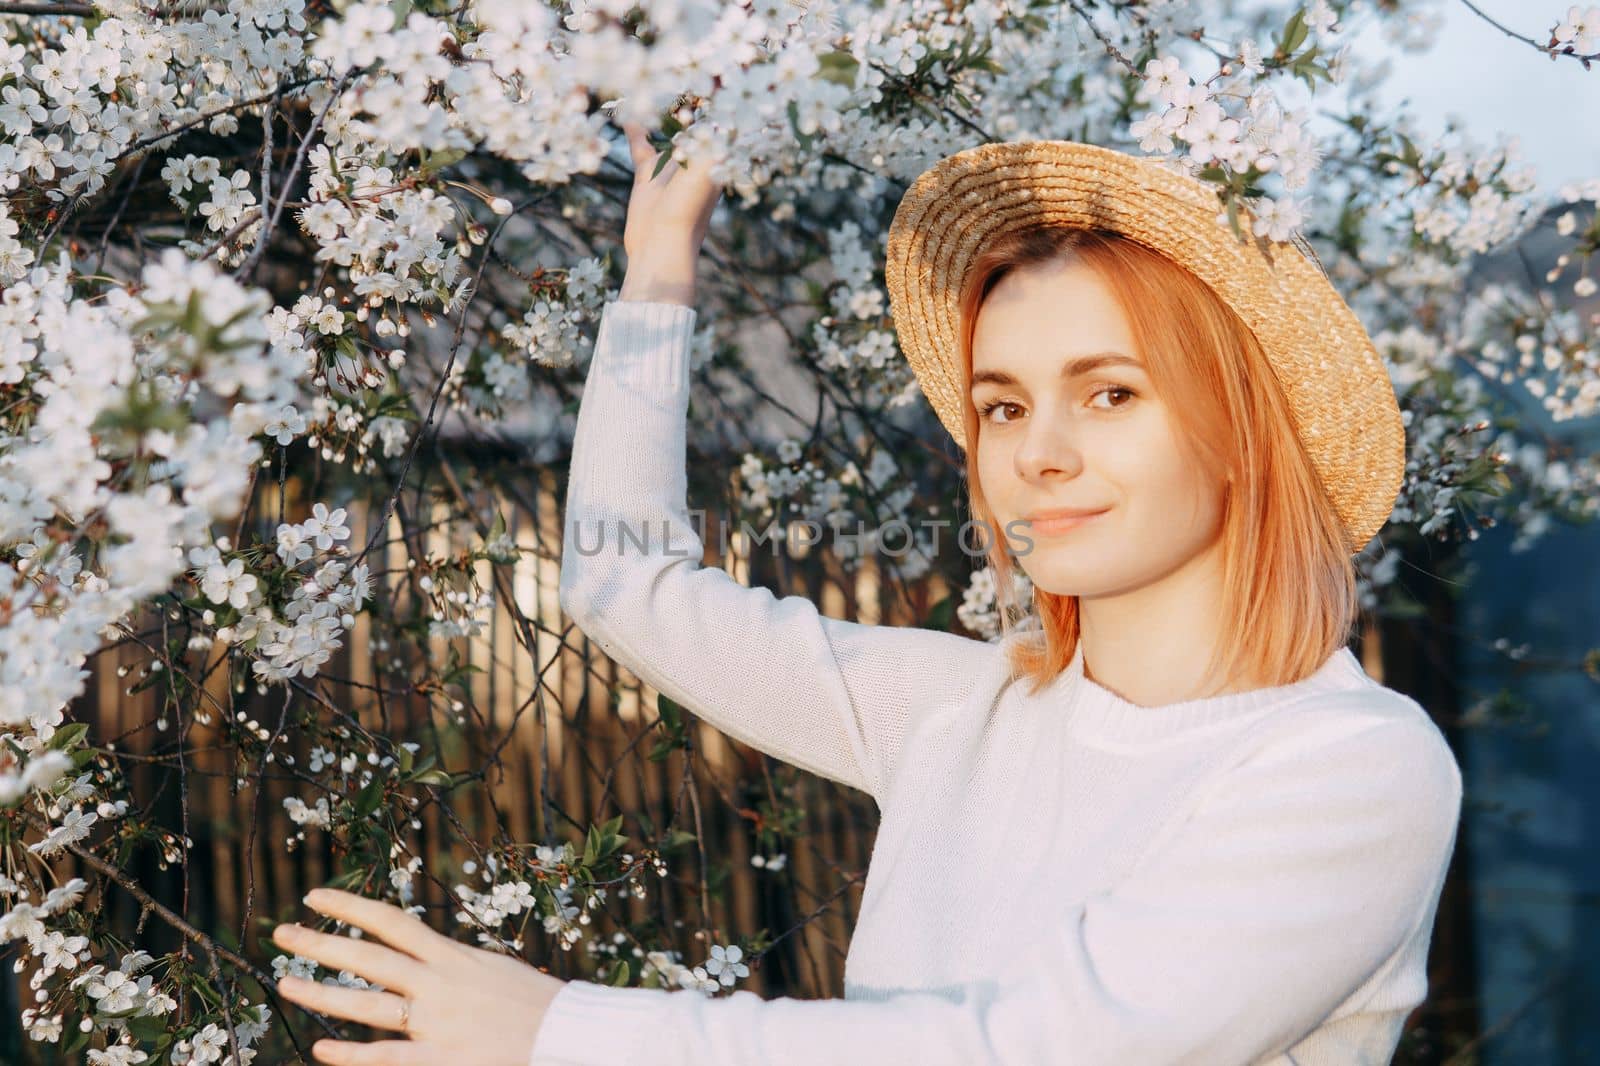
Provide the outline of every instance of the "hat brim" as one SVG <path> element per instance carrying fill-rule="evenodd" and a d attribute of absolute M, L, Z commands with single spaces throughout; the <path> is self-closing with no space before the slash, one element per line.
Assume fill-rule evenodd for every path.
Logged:
<path fill-rule="evenodd" d="M 1017 229 L 1043 224 L 1111 230 L 1165 254 L 1204 281 L 1239 315 L 1260 342 L 1282 389 L 1299 436 L 1357 553 L 1387 521 L 1403 481 L 1406 453 L 1403 421 L 1386 367 L 1363 326 L 1318 265 L 1293 244 L 1252 237 L 1241 240 L 1217 217 L 1222 208 L 1214 185 L 1163 166 L 1100 146 L 1068 141 L 988 143 L 943 158 L 918 177 L 899 204 L 888 235 L 885 275 L 898 342 L 941 422 L 965 451 L 964 396 L 958 346 L 959 293 L 970 263 L 990 241 Z M 1242 208 L 1245 231 L 1249 235 L 1250 214 Z"/>

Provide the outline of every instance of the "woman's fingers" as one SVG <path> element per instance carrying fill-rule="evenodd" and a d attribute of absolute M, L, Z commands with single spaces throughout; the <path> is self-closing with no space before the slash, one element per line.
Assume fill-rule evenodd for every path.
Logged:
<path fill-rule="evenodd" d="M 704 154 L 687 165 L 677 155 L 669 155 L 667 165 L 656 174 L 663 155 L 650 146 L 645 129 L 633 122 L 619 123 L 629 141 L 635 173 L 624 233 L 624 248 L 630 261 L 662 245 L 697 252 L 720 194 L 720 188 L 710 179 L 711 164 Z M 680 253 L 675 251 L 668 254 L 679 259 Z"/>
<path fill-rule="evenodd" d="M 415 977 L 423 964 L 417 959 L 382 945 L 342 935 L 328 934 L 290 923 L 283 923 L 273 930 L 273 940 L 280 947 L 316 961 L 331 970 L 347 970 L 367 980 L 401 992 L 412 991 Z"/>
<path fill-rule="evenodd" d="M 648 166 L 653 168 L 654 158 L 657 152 L 649 145 L 647 134 L 641 126 L 631 122 L 620 123 L 628 141 L 633 165 L 636 175 L 644 170 Z"/>
<path fill-rule="evenodd" d="M 441 1060 L 439 1049 L 425 1043 L 406 1040 L 373 1042 L 369 1043 L 320 1039 L 312 1045 L 312 1054 L 316 1061 L 337 1066 L 436 1066 Z"/>
<path fill-rule="evenodd" d="M 647 132 L 643 127 L 635 123 L 618 121 L 628 140 L 636 181 L 642 176 L 646 182 L 677 182 L 678 187 L 694 184 L 696 196 L 703 198 L 716 187 L 710 176 L 710 163 L 704 156 L 687 162 L 675 157 L 659 176 L 654 173 L 660 153 L 650 145 Z"/>
<path fill-rule="evenodd" d="M 431 962 L 450 957 L 459 951 L 459 944 L 437 932 L 412 914 L 390 904 L 337 889 L 317 888 L 306 895 L 305 902 L 315 910 L 355 926 L 420 959 Z"/>
<path fill-rule="evenodd" d="M 354 988 L 290 976 L 279 981 L 278 990 L 281 995 L 308 1010 L 345 1019 L 376 1028 L 401 1031 L 403 997 L 393 992 Z"/>

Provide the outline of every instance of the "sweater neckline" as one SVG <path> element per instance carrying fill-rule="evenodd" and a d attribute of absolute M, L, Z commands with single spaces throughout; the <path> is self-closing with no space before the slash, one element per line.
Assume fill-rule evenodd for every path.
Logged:
<path fill-rule="evenodd" d="M 1297 682 L 1149 706 L 1133 703 L 1083 675 L 1083 646 L 1080 640 L 1068 665 L 1047 691 L 1065 696 L 1068 706 L 1066 732 L 1081 739 L 1130 744 L 1157 742 L 1244 719 L 1265 710 L 1290 703 L 1316 692 L 1353 688 L 1370 682 L 1351 649 L 1341 646 L 1315 671 Z"/>

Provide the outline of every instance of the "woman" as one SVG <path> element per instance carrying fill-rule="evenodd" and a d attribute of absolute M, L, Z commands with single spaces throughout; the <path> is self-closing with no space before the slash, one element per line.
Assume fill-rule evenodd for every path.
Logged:
<path fill-rule="evenodd" d="M 718 192 L 699 167 L 655 167 L 643 130 L 627 127 L 636 173 L 625 241 L 630 263 L 620 299 L 605 308 L 576 429 L 561 580 L 562 607 L 616 661 L 738 740 L 874 796 L 882 814 L 840 1000 L 763 999 L 564 982 L 449 940 L 388 905 L 320 890 L 312 905 L 389 941 L 393 948 L 279 927 L 279 944 L 385 985 L 381 993 L 284 982 L 283 992 L 304 1005 L 410 1034 L 411 1041 L 317 1045 L 322 1061 L 554 1064 L 922 1061 L 926 1063 L 1387 1063 L 1408 1012 L 1426 997 L 1426 950 L 1460 812 L 1460 772 L 1443 738 L 1417 703 L 1374 682 L 1344 645 L 1355 610 L 1350 560 L 1389 514 L 1403 461 L 1403 433 L 1380 360 L 1325 278 L 1296 247 L 1240 244 L 1197 182 L 1108 150 L 1061 142 L 983 146 L 942 161 L 912 186 L 891 230 L 888 277 L 899 339 L 930 401 L 965 452 L 974 514 L 993 532 L 993 565 L 1020 565 L 1035 586 L 1035 619 L 992 644 L 929 630 L 862 625 L 823 617 L 807 599 L 747 588 L 700 562 L 702 545 L 686 512 L 684 455 L 695 258 Z"/>

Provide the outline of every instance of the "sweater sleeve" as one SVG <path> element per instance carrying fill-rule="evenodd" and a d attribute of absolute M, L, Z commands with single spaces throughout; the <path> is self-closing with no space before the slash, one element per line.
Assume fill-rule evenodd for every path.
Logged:
<path fill-rule="evenodd" d="M 885 1001 L 762 999 L 749 990 L 714 999 L 692 991 L 610 987 L 574 981 L 560 991 L 546 1014 L 531 1059 L 533 1066 L 590 1066 L 647 1060 L 665 1066 L 913 1061 L 929 1064 L 1116 1066 L 1127 1063 L 1250 1063 L 1273 1056 L 1299 1043 L 1397 953 L 1412 951 L 1420 968 L 1455 837 L 1461 794 L 1460 772 L 1444 739 L 1426 717 L 1351 724 L 1274 745 L 1226 770 L 1150 848 L 1116 887 L 1042 914 L 1035 943 L 995 947 L 1021 954 L 997 985 L 968 984 L 956 998 L 916 992 Z"/>
<path fill-rule="evenodd" d="M 719 567 L 702 567 L 703 541 L 687 510 L 686 435 L 691 340 L 697 312 L 686 304 L 614 300 L 604 306 L 575 429 L 559 582 L 560 606 L 603 651 L 642 680 L 728 735 L 791 764 L 873 795 L 882 807 L 895 757 L 913 711 L 959 696 L 994 649 L 985 642 L 927 629 L 861 624 L 824 617 L 809 599 L 741 585 Z"/>

